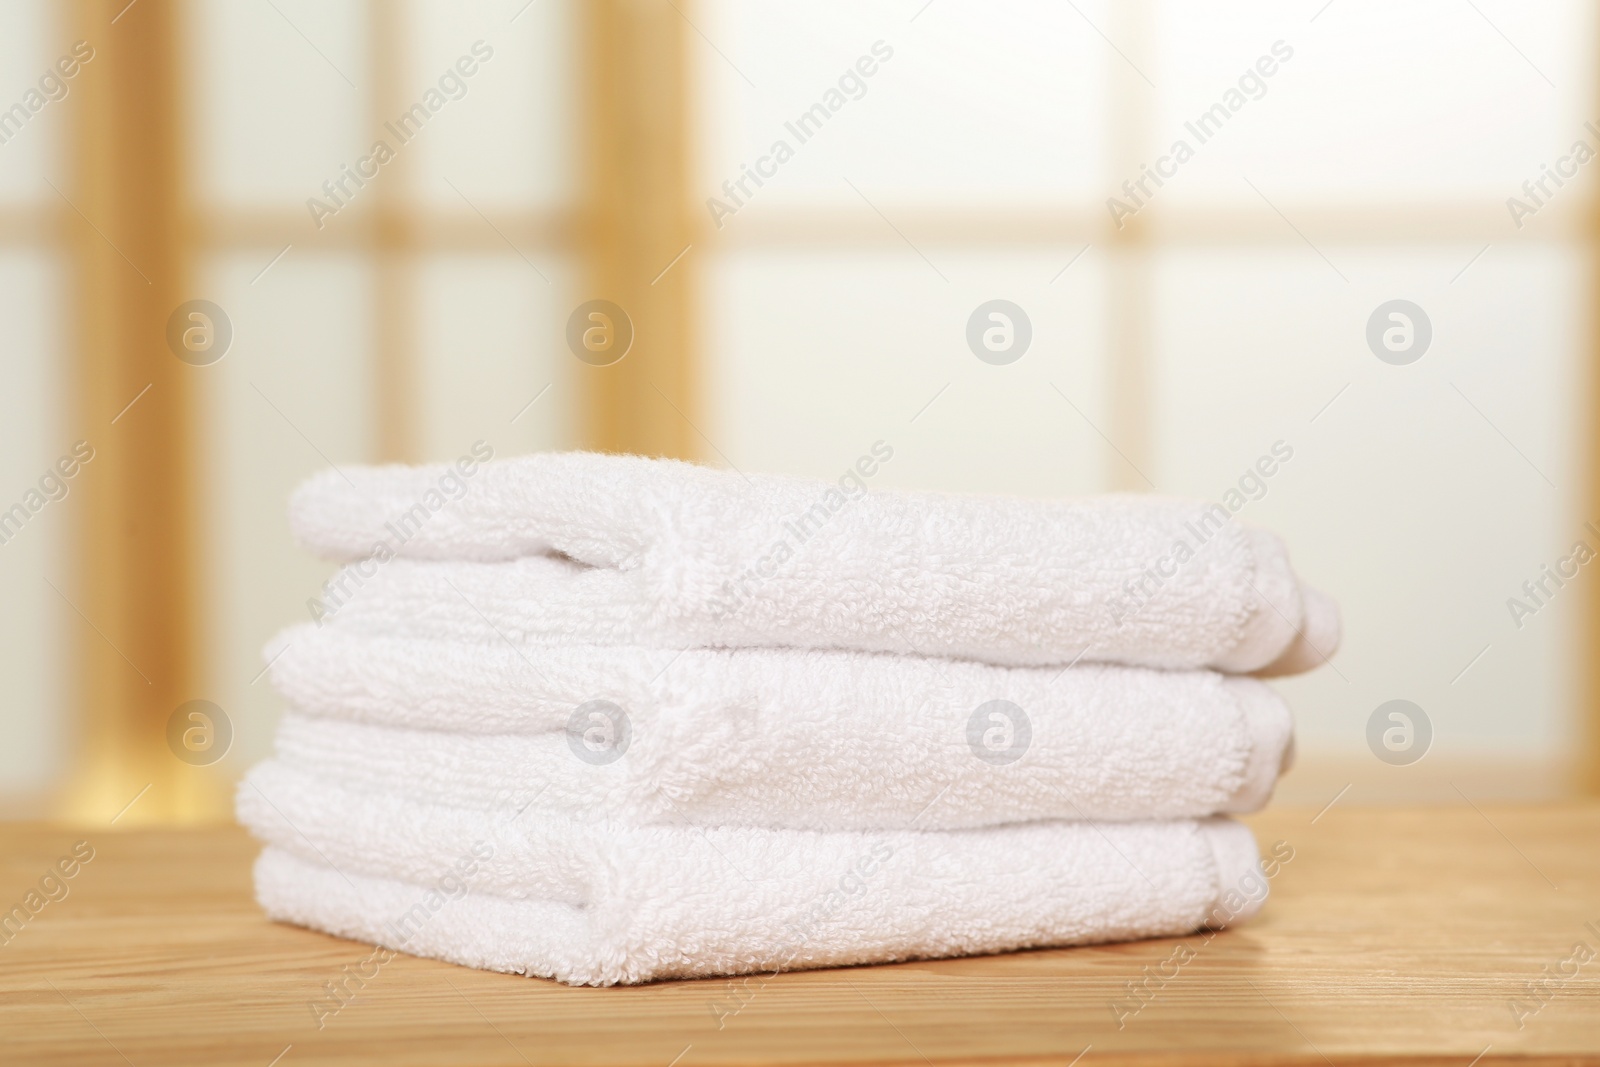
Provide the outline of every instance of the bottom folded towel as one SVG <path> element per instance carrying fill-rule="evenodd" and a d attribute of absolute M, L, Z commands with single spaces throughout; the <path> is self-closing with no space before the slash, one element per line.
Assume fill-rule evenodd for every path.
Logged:
<path fill-rule="evenodd" d="M 528 809 L 515 815 L 450 808 L 298 781 L 270 763 L 255 769 L 239 789 L 239 819 L 268 843 L 254 870 L 258 899 L 272 918 L 459 964 L 597 985 L 939 957 L 1183 934 L 1248 918 L 1258 910 L 1268 888 L 1249 829 L 1225 819 L 1113 824 L 1045 821 L 957 831 L 822 832 L 768 829 L 619 826 Z"/>

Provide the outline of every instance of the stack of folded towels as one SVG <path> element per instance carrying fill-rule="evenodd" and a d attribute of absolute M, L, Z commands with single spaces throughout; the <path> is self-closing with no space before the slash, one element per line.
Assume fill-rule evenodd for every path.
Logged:
<path fill-rule="evenodd" d="M 1256 677 L 1313 668 L 1336 648 L 1340 627 L 1333 603 L 1298 582 L 1277 539 L 1235 524 L 1221 507 L 1131 495 L 1055 502 L 865 489 L 853 474 L 833 483 L 708 469 L 672 461 L 575 453 L 430 467 L 349 468 L 313 477 L 291 501 L 292 529 L 307 548 L 348 565 L 327 586 L 326 618 L 284 631 L 267 650 L 272 682 L 289 703 L 273 758 L 253 768 L 238 791 L 239 818 L 267 844 L 254 870 L 259 901 L 273 918 L 460 964 L 594 985 L 934 957 L 1189 933 L 1249 918 L 1266 893 L 1253 836 L 1226 816 L 1263 806 L 1292 752 L 1291 718 L 1281 699 Z"/>

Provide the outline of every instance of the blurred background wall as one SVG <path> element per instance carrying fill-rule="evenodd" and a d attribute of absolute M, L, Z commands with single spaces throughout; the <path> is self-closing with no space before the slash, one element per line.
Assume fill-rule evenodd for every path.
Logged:
<path fill-rule="evenodd" d="M 1301 762 L 1279 795 L 1309 803 L 1526 798 L 1579 793 L 1595 782 L 1594 583 L 1573 547 L 1600 548 L 1594 493 L 1594 154 L 1600 147 L 1593 6 L 1570 2 L 1267 3 L 650 0 L 7 0 L 0 16 L 0 510 L 0 592 L 0 803 L 5 813 L 150 821 L 226 818 L 229 781 L 266 750 L 278 710 L 259 651 L 276 628 L 302 618 L 330 570 L 289 543 L 283 509 L 290 488 L 327 464 L 453 459 L 485 440 L 501 455 L 572 446 L 638 451 L 753 469 L 833 476 L 880 439 L 895 449 L 874 485 L 1055 496 L 1116 490 L 1244 499 L 1237 517 L 1283 533 L 1304 576 L 1342 600 L 1347 640 L 1333 667 L 1281 685 L 1298 712 Z M 568 317 L 595 297 L 625 308 L 636 338 L 620 363 L 594 367 L 568 349 Z M 1023 309 L 1032 339 L 1021 359 L 996 366 L 968 346 L 968 318 L 994 298 Z M 1426 718 L 1422 760 L 1382 759 L 1367 738 L 1376 707 L 1411 700 Z M 226 734 L 205 756 L 175 757 L 173 715 L 193 699 L 220 708 L 179 725 Z M 1381 341 L 1394 300 L 1409 301 L 1398 350 Z"/>

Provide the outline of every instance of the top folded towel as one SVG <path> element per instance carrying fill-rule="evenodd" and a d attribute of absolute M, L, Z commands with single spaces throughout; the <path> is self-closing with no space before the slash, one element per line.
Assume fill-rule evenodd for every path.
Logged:
<path fill-rule="evenodd" d="M 1087 660 L 1281 675 L 1314 667 L 1334 652 L 1340 635 L 1337 610 L 1329 599 L 1299 583 L 1277 538 L 1239 526 L 1221 505 L 1139 496 L 1044 500 L 865 489 L 883 453 L 863 458 L 837 482 L 709 469 L 677 461 L 585 453 L 539 454 L 481 463 L 466 458 L 449 465 L 357 467 L 326 471 L 303 483 L 291 500 L 291 527 L 301 544 L 331 559 L 387 561 L 390 557 L 491 562 L 537 555 L 564 557 L 587 570 L 582 585 L 599 603 L 632 605 L 629 641 L 679 647 L 797 646 L 846 648 L 966 658 L 1005 665 L 1045 666 Z"/>

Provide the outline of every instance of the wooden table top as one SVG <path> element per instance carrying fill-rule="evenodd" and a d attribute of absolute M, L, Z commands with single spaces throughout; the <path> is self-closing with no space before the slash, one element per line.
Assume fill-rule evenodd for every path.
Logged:
<path fill-rule="evenodd" d="M 787 974 L 768 979 L 669 982 L 640 988 L 582 989 L 400 956 L 319 1030 L 310 1003 L 327 983 L 370 953 L 360 944 L 265 921 L 250 899 L 249 866 L 257 847 L 238 829 L 120 831 L 0 825 L 0 909 L 21 902 L 63 858 L 74 876 L 44 885 L 55 896 L 0 947 L 0 1062 L 23 1064 L 242 1064 L 257 1067 L 355 1063 L 495 1065 L 606 1063 L 659 1067 L 761 1063 L 1116 1063 L 1295 1064 L 1600 1062 L 1600 805 L 1507 808 L 1365 809 L 1337 804 L 1325 811 L 1278 809 L 1250 819 L 1265 849 L 1281 839 L 1294 849 L 1262 914 L 1248 925 L 1216 935 L 956 960 Z"/>

